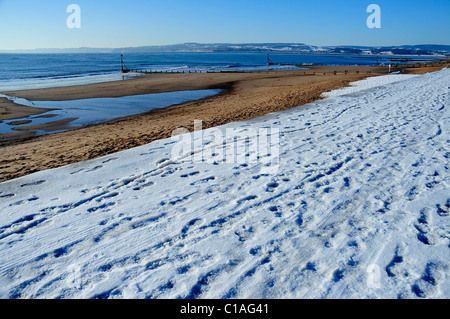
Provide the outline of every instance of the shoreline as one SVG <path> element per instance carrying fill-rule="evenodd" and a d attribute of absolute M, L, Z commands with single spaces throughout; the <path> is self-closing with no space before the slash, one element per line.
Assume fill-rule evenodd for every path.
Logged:
<path fill-rule="evenodd" d="M 26 106 L 15 103 L 11 101 L 4 97 L 0 97 L 0 122 L 4 120 L 12 120 L 23 119 L 29 116 L 40 115 L 53 110 L 49 108 L 42 108 Z"/>
<path fill-rule="evenodd" d="M 348 67 L 312 67 L 308 70 L 226 74 L 168 74 L 144 76 L 129 80 L 71 87 L 8 92 L 6 94 L 34 100 L 61 100 L 101 97 L 111 97 L 199 89 L 214 88 L 227 90 L 217 95 L 149 112 L 117 119 L 102 123 L 53 134 L 34 137 L 27 132 L 21 133 L 14 133 L 16 140 L 0 141 L 2 152 L 0 159 L 0 182 L 20 177 L 35 172 L 58 167 L 95 158 L 149 143 L 153 141 L 170 137 L 175 129 L 182 127 L 192 131 L 194 127 L 194 120 L 202 120 L 204 129 L 229 123 L 248 119 L 274 112 L 301 106 L 321 99 L 321 93 L 347 86 L 352 82 L 364 79 L 368 77 L 387 74 L 387 67 Z M 444 66 L 434 68 L 435 72 Z"/>

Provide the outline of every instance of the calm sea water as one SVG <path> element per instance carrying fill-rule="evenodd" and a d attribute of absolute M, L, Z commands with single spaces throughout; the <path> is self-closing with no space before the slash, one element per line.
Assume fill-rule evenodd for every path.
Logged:
<path fill-rule="evenodd" d="M 65 85 L 72 85 L 117 80 L 123 79 L 123 75 L 119 73 L 121 66 L 120 55 L 116 54 L 0 54 L 0 92 L 11 90 L 38 88 Z M 130 70 L 138 70 L 184 72 L 195 71 L 199 72 L 216 71 L 243 71 L 288 69 L 293 67 L 280 64 L 293 65 L 297 64 L 342 65 L 374 65 L 378 63 L 391 64 L 390 57 L 346 55 L 308 54 L 270 54 L 270 60 L 277 65 L 267 66 L 267 53 L 155 53 L 153 54 L 128 54 L 124 56 L 125 63 Z M 420 59 L 433 59 L 420 57 Z"/>

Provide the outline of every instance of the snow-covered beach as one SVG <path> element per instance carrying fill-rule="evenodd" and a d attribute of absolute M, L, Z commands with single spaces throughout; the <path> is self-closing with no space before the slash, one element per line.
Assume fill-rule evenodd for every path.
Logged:
<path fill-rule="evenodd" d="M 108 156 L 26 176 L 0 184 L 0 298 L 449 298 L 450 199 L 449 146 L 450 69 L 437 72 L 415 76 L 395 75 L 369 78 L 346 90 L 332 92 L 327 99 L 292 109 L 152 143 Z M 243 148 L 242 157 L 227 162 L 225 154 L 237 144 Z M 267 138 L 266 153 L 260 154 L 261 139 L 245 132 L 263 132 Z M 192 148 L 174 152 L 183 140 L 192 141 Z M 236 132 L 236 139 L 225 132 Z"/>

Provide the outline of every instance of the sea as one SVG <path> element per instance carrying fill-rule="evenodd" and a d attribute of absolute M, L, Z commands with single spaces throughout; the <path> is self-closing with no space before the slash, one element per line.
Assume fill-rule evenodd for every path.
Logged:
<path fill-rule="evenodd" d="M 274 53 L 269 54 L 265 53 L 192 53 L 151 53 L 141 54 L 135 53 L 125 54 L 123 58 L 127 68 L 131 70 L 162 72 L 204 72 L 237 71 L 241 72 L 250 71 L 269 71 L 299 69 L 298 65 L 306 67 L 310 65 L 360 65 L 364 66 L 397 63 L 405 63 L 397 60 L 404 58 L 410 63 L 411 57 L 362 55 L 310 54 Z M 34 89 L 61 86 L 86 84 L 126 79 L 138 75 L 134 73 L 121 74 L 121 59 L 120 54 L 108 54 L 0 54 L 0 92 L 27 89 Z M 427 61 L 436 57 L 417 57 L 421 61 Z M 274 65 L 267 65 L 268 57 Z"/>

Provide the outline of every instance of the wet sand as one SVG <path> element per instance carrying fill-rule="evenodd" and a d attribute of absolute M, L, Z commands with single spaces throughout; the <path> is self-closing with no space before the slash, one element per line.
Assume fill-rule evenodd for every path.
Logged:
<path fill-rule="evenodd" d="M 13 130 L 20 131 L 33 131 L 37 130 L 49 132 L 60 131 L 70 128 L 70 123 L 75 120 L 77 119 L 75 118 L 70 118 L 66 119 L 53 121 L 43 124 L 24 125 L 22 126 L 13 128 Z"/>
<path fill-rule="evenodd" d="M 363 79 L 369 76 L 387 74 L 387 67 L 314 67 L 308 70 L 275 72 L 192 74 L 156 74 L 140 77 L 130 80 L 81 86 L 10 92 L 4 94 L 26 98 L 32 100 L 65 100 L 101 97 L 116 97 L 130 95 L 201 89 L 227 89 L 224 93 L 211 97 L 137 115 L 114 120 L 104 123 L 54 134 L 32 137 L 29 132 L 4 134 L 0 138 L 0 182 L 32 173 L 98 157 L 149 143 L 155 140 L 170 137 L 175 129 L 182 127 L 193 130 L 194 120 L 203 120 L 203 129 L 250 118 L 303 105 L 319 99 L 322 93 L 348 85 L 352 82 Z"/>
<path fill-rule="evenodd" d="M 52 110 L 51 109 L 47 109 L 34 107 L 30 107 L 17 104 L 10 101 L 6 98 L 0 98 L 0 121 L 4 120 L 8 120 L 21 119 L 26 117 L 45 113 Z"/>

